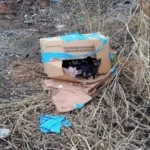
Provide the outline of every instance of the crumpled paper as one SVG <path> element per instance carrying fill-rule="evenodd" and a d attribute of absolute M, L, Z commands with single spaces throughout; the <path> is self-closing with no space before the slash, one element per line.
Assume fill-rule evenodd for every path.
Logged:
<path fill-rule="evenodd" d="M 11 133 L 10 129 L 4 128 L 0 128 L 0 138 L 7 138 L 10 134 Z"/>

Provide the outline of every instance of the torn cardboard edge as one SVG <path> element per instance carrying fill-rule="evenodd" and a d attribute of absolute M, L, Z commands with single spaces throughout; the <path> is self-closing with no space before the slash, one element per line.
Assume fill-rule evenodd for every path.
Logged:
<path fill-rule="evenodd" d="M 79 106 L 83 105 L 82 106 L 92 100 L 92 99 L 91 95 L 96 92 L 96 90 L 100 87 L 102 87 L 109 83 L 110 80 L 115 76 L 117 71 L 120 69 L 121 65 L 119 63 L 114 66 L 106 77 L 99 81 L 100 82 L 90 84 L 76 83 L 60 80 L 55 79 L 43 80 L 42 83 L 44 90 L 48 90 L 48 91 L 54 88 L 58 89 L 58 92 L 55 94 L 53 95 L 52 93 L 52 100 L 58 112 L 66 112 L 71 111 L 77 108 L 78 104 Z"/>
<path fill-rule="evenodd" d="M 49 79 L 51 80 L 46 80 L 42 81 L 43 88 L 47 90 L 53 90 L 50 88 L 57 88 L 58 90 L 58 92 L 54 94 L 52 92 L 52 101 L 56 107 L 57 111 L 60 112 L 66 112 L 71 111 L 75 109 L 76 109 L 77 104 L 84 104 L 88 102 L 93 98 L 85 92 L 80 84 L 76 85 L 70 82 L 66 81 L 59 80 L 53 79 Z"/>

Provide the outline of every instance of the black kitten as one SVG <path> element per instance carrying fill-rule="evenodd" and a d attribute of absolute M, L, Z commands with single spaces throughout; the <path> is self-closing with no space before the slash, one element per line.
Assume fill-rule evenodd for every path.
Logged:
<path fill-rule="evenodd" d="M 82 65 L 84 61 L 81 59 L 76 59 L 74 60 L 64 60 L 63 63 L 63 68 L 76 67 L 78 69 L 79 69 L 81 65 Z"/>
<path fill-rule="evenodd" d="M 63 68 L 76 67 L 77 71 L 78 69 L 79 75 L 80 75 L 87 79 L 91 77 L 94 79 L 96 77 L 99 67 L 101 63 L 101 59 L 98 59 L 98 60 L 94 58 L 88 57 L 84 59 L 68 60 L 64 60 L 63 63 Z"/>
<path fill-rule="evenodd" d="M 82 59 L 68 60 L 64 60 L 63 63 L 63 68 L 76 67 L 78 69 L 80 69 L 80 66 L 84 64 L 93 64 L 93 60 L 97 60 L 94 58 L 89 57 Z"/>
<path fill-rule="evenodd" d="M 100 65 L 101 63 L 101 59 L 95 60 L 97 59 L 93 59 L 91 63 L 87 64 L 82 64 L 81 67 L 81 74 L 84 78 L 88 79 L 91 78 L 95 79 Z"/>

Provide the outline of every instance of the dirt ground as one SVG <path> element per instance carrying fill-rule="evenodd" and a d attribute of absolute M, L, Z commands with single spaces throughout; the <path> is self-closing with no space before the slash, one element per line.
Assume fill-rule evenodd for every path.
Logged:
<path fill-rule="evenodd" d="M 112 48 L 120 52 L 124 48 L 125 40 L 127 40 L 126 53 L 128 53 L 133 45 L 131 38 L 125 39 L 125 31 L 117 32 L 122 29 L 129 18 L 136 8 L 137 6 L 136 0 L 100 0 L 99 2 L 100 10 L 97 12 L 93 7 L 97 1 L 87 1 L 87 5 L 83 6 L 87 8 L 87 11 L 91 11 L 91 17 L 93 13 L 97 13 L 96 17 L 101 17 L 91 21 L 93 21 L 92 27 L 85 27 L 85 22 L 74 22 L 73 17 L 83 15 L 76 14 L 83 8 L 77 7 L 75 3 L 68 2 L 67 4 L 63 4 L 59 6 L 52 5 L 49 9 L 40 9 L 38 1 L 32 1 L 28 0 L 20 3 L 16 3 L 15 6 L 17 9 L 16 14 L 12 15 L 1 15 L 0 22 L 0 60 L 1 64 L 0 69 L 0 103 L 4 104 L 7 103 L 18 100 L 21 101 L 29 97 L 35 96 L 43 92 L 40 84 L 35 84 L 34 80 L 27 82 L 13 81 L 12 76 L 12 72 L 13 68 L 12 65 L 13 61 L 19 60 L 28 62 L 33 63 L 40 63 L 40 50 L 39 39 L 43 37 L 59 35 L 74 31 L 78 31 L 83 33 L 91 31 L 97 31 L 98 29 L 110 37 L 114 36 L 112 37 L 110 43 Z M 94 146 L 97 143 L 94 143 L 94 137 L 97 142 L 96 138 L 101 139 L 102 134 L 103 130 L 107 130 L 108 126 L 107 119 L 111 119 L 105 115 L 106 119 L 104 124 L 106 125 L 103 129 L 99 130 L 94 120 L 92 120 L 94 125 L 96 126 L 94 131 L 90 131 L 90 127 L 92 123 L 84 125 L 78 128 L 78 124 L 84 124 L 83 120 L 78 118 L 79 116 L 83 117 L 84 115 L 81 111 L 81 115 L 76 111 L 69 114 L 69 118 L 74 117 L 73 122 L 74 124 L 73 129 L 76 134 L 78 134 L 79 129 L 84 128 L 88 128 L 88 133 L 86 134 L 81 131 L 79 132 L 83 137 L 86 136 L 88 141 L 93 137 L 93 140 L 90 144 Z M 64 149 L 77 150 L 69 145 L 72 143 L 68 143 L 68 137 L 62 133 L 62 135 L 56 135 L 52 134 L 50 141 L 48 145 L 41 144 L 38 148 L 31 145 L 26 149 L 23 147 L 19 150 L 25 150 L 30 149 L 35 150 L 39 149 L 42 150 L 49 150 L 57 149 L 64 150 Z M 146 145 L 142 147 L 142 141 L 135 146 L 131 143 L 136 141 L 129 142 L 131 145 L 119 147 L 114 150 L 131 150 L 133 147 L 133 150 L 146 150 L 150 149 L 150 139 L 145 141 Z M 137 123 L 129 119 L 124 125 L 119 127 L 123 127 L 122 132 L 124 132 L 124 136 L 130 132 L 134 131 L 134 125 Z M 150 134 L 150 128 L 147 130 L 143 130 L 139 128 L 136 133 L 139 139 L 141 134 L 146 140 Z M 24 15 L 32 15 L 36 14 L 33 24 L 24 24 Z M 5 150 L 13 150 L 13 148 L 8 149 L 8 143 L 2 142 L 0 140 L 0 149 Z M 95 104 L 88 104 L 84 110 L 85 116 L 87 111 L 94 111 L 90 108 Z M 92 148 L 95 149 L 100 150 L 103 149 L 104 150 L 103 145 L 105 143 L 101 143 L 100 146 L 96 146 Z M 132 26 L 131 32 L 135 33 L 138 26 Z M 58 29 L 56 26 L 62 24 L 66 26 L 62 29 Z M 117 128 L 118 125 L 115 121 L 112 126 Z M 140 97 L 136 97 L 134 101 L 140 101 Z M 50 112 L 55 113 L 53 105 Z M 86 143 L 86 139 L 85 141 L 84 138 L 79 142 Z M 82 150 L 82 144 L 77 148 Z M 88 150 L 90 148 L 87 146 L 83 149 Z M 114 149 L 111 147 L 107 147 L 107 150 Z M 95 97 L 96 101 L 98 101 L 99 97 Z M 123 144 L 123 141 L 120 140 L 120 144 Z M 68 20 L 67 15 L 71 16 Z M 137 113 L 136 116 L 141 115 Z M 88 12 L 85 12 L 84 16 Z M 0 124 L 4 124 L 1 121 Z M 68 133 L 70 135 L 72 131 Z M 72 14 L 72 10 L 74 10 Z M 124 140 L 126 139 L 122 137 Z M 130 139 L 131 137 L 127 137 Z"/>
<path fill-rule="evenodd" d="M 39 38 L 46 36 L 62 35 L 67 32 L 82 30 L 78 26 L 73 29 L 69 29 L 69 31 L 65 31 L 65 29 L 58 31 L 55 27 L 57 24 L 48 25 L 43 22 L 45 21 L 40 20 L 40 17 L 44 17 L 37 11 L 39 21 L 30 25 L 24 24 L 23 19 L 23 15 L 27 14 L 31 15 L 35 9 L 39 10 L 39 6 L 35 0 L 35 2 L 27 1 L 22 4 L 21 10 L 15 15 L 9 16 L 12 18 L 7 19 L 6 16 L 8 15 L 4 15 L 0 21 L 0 59 L 1 65 L 0 72 L 1 70 L 0 79 L 1 83 L 0 94 L 1 92 L 0 98 L 2 101 L 4 100 L 20 98 L 24 95 L 32 94 L 36 91 L 35 87 L 29 88 L 28 83 L 15 84 L 14 85 L 10 79 L 11 65 L 12 61 L 19 59 L 28 61 L 33 62 L 40 62 L 40 51 Z M 103 23 L 104 21 L 103 31 L 106 35 L 110 36 L 120 29 L 121 29 L 129 14 L 130 9 L 134 10 L 136 6 L 136 2 L 121 0 L 123 1 L 111 1 L 110 5 L 108 0 L 101 2 L 100 0 L 100 4 L 102 15 L 104 18 Z M 124 35 L 119 33 L 113 39 L 111 47 L 119 51 L 123 48 Z M 20 2 L 18 5 L 16 3 L 15 5 L 17 8 L 21 6 Z M 60 21 L 63 23 L 66 21 L 62 20 Z M 83 32 L 86 32 L 86 30 L 83 29 Z M 19 87 L 22 86 L 24 90 Z M 29 54 L 28 58 L 25 57 Z M 15 92 L 13 92 L 14 90 L 15 88 Z"/>

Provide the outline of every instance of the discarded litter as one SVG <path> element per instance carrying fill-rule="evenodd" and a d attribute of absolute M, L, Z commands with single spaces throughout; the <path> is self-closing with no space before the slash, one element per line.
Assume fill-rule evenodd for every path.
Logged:
<path fill-rule="evenodd" d="M 10 129 L 2 128 L 0 130 L 0 138 L 7 138 L 10 134 L 11 133 Z"/>
<path fill-rule="evenodd" d="M 77 82 L 92 83 L 96 82 L 105 78 L 105 75 L 108 74 L 111 68 L 111 64 L 109 43 L 109 39 L 103 35 L 99 33 L 82 34 L 76 33 L 71 33 L 64 36 L 57 37 L 51 38 L 46 38 L 40 39 L 41 50 L 43 66 L 44 66 L 44 72 L 49 76 L 47 77 L 58 79 Z"/>
<path fill-rule="evenodd" d="M 68 66 L 67 69 L 69 74 L 73 77 L 75 77 L 80 74 L 79 69 L 78 71 L 76 67 Z M 65 67 L 64 66 L 64 68 L 65 68 Z"/>
<path fill-rule="evenodd" d="M 24 23 L 27 24 L 32 24 L 33 22 L 32 17 L 28 15 L 24 15 Z"/>
<path fill-rule="evenodd" d="M 80 109 L 85 105 L 80 103 L 78 105 L 77 103 L 75 107 L 76 109 Z"/>
<path fill-rule="evenodd" d="M 110 52 L 109 56 L 112 63 L 114 61 L 115 57 L 115 55 L 114 54 Z"/>
<path fill-rule="evenodd" d="M 44 68 L 44 72 L 52 79 L 47 80 L 43 80 L 42 83 L 44 90 L 50 90 L 52 95 L 52 101 L 56 107 L 58 112 L 66 112 L 71 111 L 75 109 L 81 109 L 87 103 L 92 100 L 92 94 L 99 88 L 107 84 L 110 80 L 116 73 L 119 68 L 120 68 L 121 64 L 117 64 L 112 67 L 112 63 L 115 57 L 115 53 L 110 49 L 109 44 L 109 38 L 104 36 L 99 33 L 82 34 L 76 33 L 72 33 L 67 35 L 58 37 L 50 38 L 44 38 L 40 40 L 42 59 L 43 64 Z M 52 89 L 57 89 L 57 92 L 53 93 Z"/>
<path fill-rule="evenodd" d="M 51 88 L 55 88 L 59 90 L 58 91 L 57 93 L 52 95 L 53 102 L 55 105 L 58 112 L 67 112 L 76 109 L 76 105 L 79 104 L 83 104 L 83 105 L 88 102 L 93 98 L 87 94 L 80 85 L 75 85 L 69 82 L 59 80 L 55 80 L 51 79 L 49 80 L 43 80 L 42 83 L 44 89 L 47 90 L 51 90 Z M 58 88 L 58 87 L 60 84 L 63 85 L 62 88 Z"/>
<path fill-rule="evenodd" d="M 60 133 L 61 131 L 61 129 L 64 125 L 65 127 L 69 127 L 71 126 L 71 122 L 67 120 L 65 116 L 54 116 L 48 115 L 44 115 L 40 117 L 40 128 L 41 132 L 46 133 Z"/>
<path fill-rule="evenodd" d="M 102 87 L 107 84 L 112 77 L 116 74 L 116 72 L 120 67 L 120 65 L 118 64 L 112 68 L 110 72 L 103 80 L 97 81 L 98 82 L 88 84 L 76 83 L 60 80 L 54 79 L 44 80 L 42 81 L 42 85 L 45 91 L 46 90 L 51 91 L 50 93 L 52 93 L 52 101 L 56 107 L 57 111 L 60 112 L 66 112 L 71 111 L 75 109 L 80 109 L 87 103 L 91 100 L 92 100 L 92 96 L 91 95 L 98 89 L 96 88 Z M 53 90 L 54 88 L 58 90 L 54 95 L 52 90 Z"/>
<path fill-rule="evenodd" d="M 63 25 L 60 24 L 55 26 L 57 27 L 56 28 L 59 30 L 65 27 L 65 25 L 61 24 Z"/>

